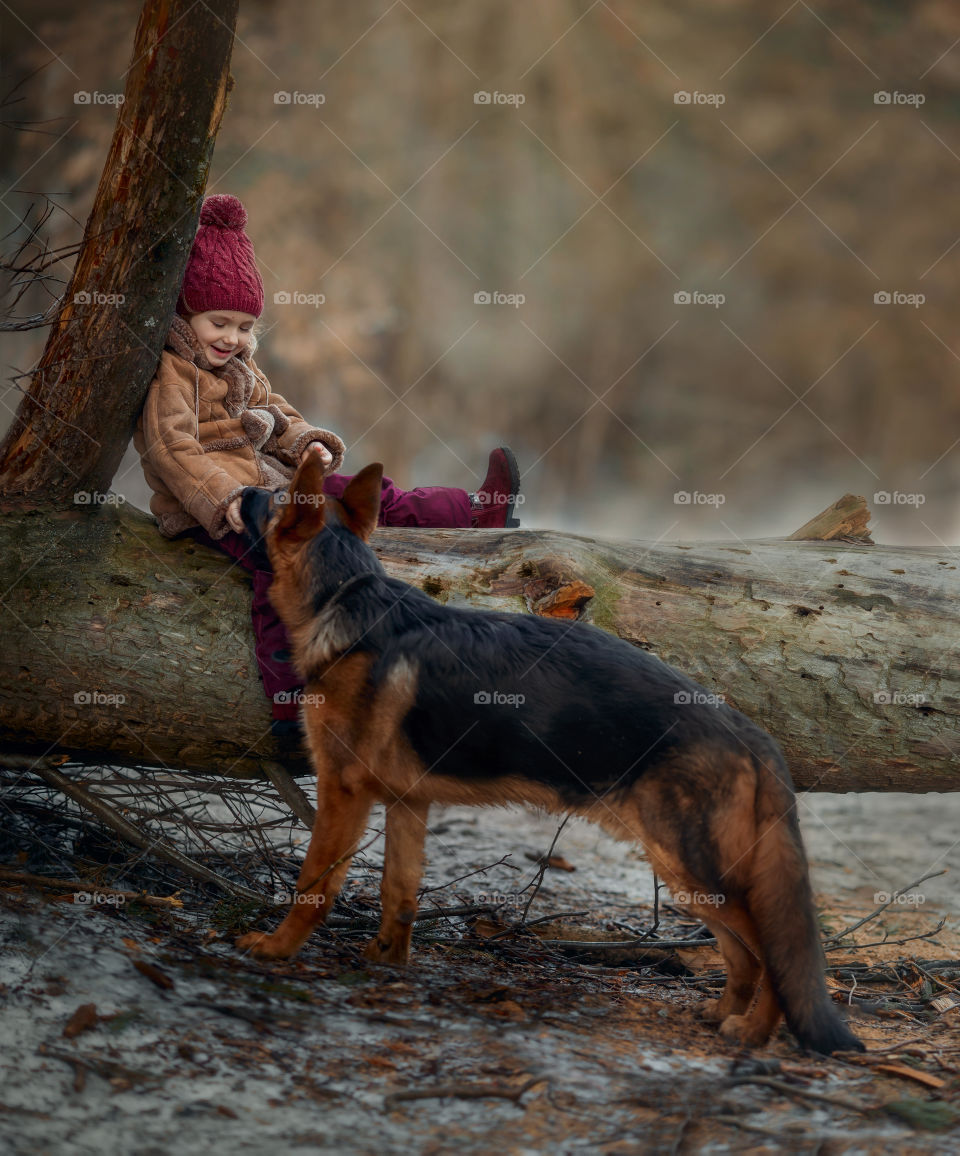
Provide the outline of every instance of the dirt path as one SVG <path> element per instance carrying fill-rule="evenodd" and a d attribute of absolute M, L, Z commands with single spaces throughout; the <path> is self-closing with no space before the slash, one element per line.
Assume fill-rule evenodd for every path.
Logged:
<path fill-rule="evenodd" d="M 740 1057 L 696 1017 L 716 961 L 710 949 L 683 952 L 688 978 L 657 977 L 649 967 L 586 967 L 525 941 L 484 941 L 497 924 L 463 938 L 439 923 L 416 948 L 415 966 L 405 972 L 366 968 L 351 940 L 332 933 L 316 939 L 296 962 L 266 966 L 241 957 L 206 911 L 170 917 L 146 910 L 94 908 L 9 886 L 0 895 L 0 982 L 3 1089 L 0 1093 L 0 1151 L 15 1153 L 267 1153 L 315 1149 L 340 1153 L 719 1152 L 723 1151 L 956 1152 L 959 1133 L 918 1131 L 918 1124 L 953 1125 L 960 1035 L 956 1012 L 921 1019 L 905 1012 L 853 1013 L 854 1027 L 872 1049 L 887 1048 L 900 1066 L 914 1065 L 937 1088 L 842 1061 L 804 1058 L 785 1033 L 763 1052 Z M 950 846 L 943 799 L 813 799 L 804 820 L 819 887 L 835 887 L 827 921 L 840 926 L 872 908 L 873 891 L 910 882 Z M 516 902 L 538 869 L 526 856 L 548 848 L 556 820 L 503 812 L 452 809 L 433 817 L 427 903 Z M 556 849 L 576 871 L 549 870 L 529 916 L 580 911 L 555 927 L 597 932 L 648 921 L 653 877 L 632 848 L 613 842 L 585 823 L 567 826 Z M 923 909 L 897 907 L 884 922 L 889 931 L 922 930 L 956 906 L 931 888 Z M 350 881 L 352 902 L 376 895 L 377 845 Z M 951 922 L 935 942 L 920 941 L 916 955 L 947 956 L 958 946 Z M 95 1004 L 97 1021 L 74 1039 L 62 1035 L 78 1006 Z M 396 1096 L 453 1084 L 454 1096 L 404 1100 Z M 457 884 L 447 881 L 506 856 L 508 862 Z M 737 1082 L 753 1075 L 791 1088 Z M 842 1097 L 856 1109 L 809 1097 Z M 897 854 L 891 854 L 891 822 L 898 833 Z M 467 1098 L 492 1087 L 498 1097 Z M 864 929 L 876 940 L 880 923 Z"/>

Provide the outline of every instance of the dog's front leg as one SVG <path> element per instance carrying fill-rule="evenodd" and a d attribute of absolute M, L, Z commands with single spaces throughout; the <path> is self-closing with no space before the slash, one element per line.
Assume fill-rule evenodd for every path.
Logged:
<path fill-rule="evenodd" d="M 315 926 L 325 921 L 342 885 L 354 853 L 365 831 L 367 819 L 375 798 L 362 785 L 351 790 L 345 789 L 339 769 L 318 779 L 318 806 L 308 852 L 301 869 L 291 910 L 273 934 L 251 932 L 236 940 L 236 946 L 262 958 L 287 958 L 297 953 Z"/>
<path fill-rule="evenodd" d="M 415 804 L 401 798 L 389 805 L 387 809 L 384 866 L 381 890 L 382 910 L 381 926 L 377 937 L 368 944 L 364 954 L 371 960 L 385 963 L 402 964 L 408 960 L 413 922 L 417 912 L 417 893 L 422 874 L 424 841 L 429 804 Z"/>

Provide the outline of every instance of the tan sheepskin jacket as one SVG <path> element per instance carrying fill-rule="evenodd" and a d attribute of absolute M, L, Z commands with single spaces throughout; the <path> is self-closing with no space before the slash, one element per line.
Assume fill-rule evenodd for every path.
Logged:
<path fill-rule="evenodd" d="M 319 440 L 334 457 L 328 473 L 339 469 L 346 447 L 336 434 L 312 426 L 279 395 L 272 391 L 266 377 L 257 369 L 249 347 L 221 367 L 212 368 L 187 321 L 175 315 L 155 378 L 153 379 L 133 438 L 148 483 L 154 492 L 149 505 L 164 536 L 171 537 L 199 524 L 216 540 L 229 531 L 226 508 L 248 485 L 277 490 L 286 488 L 308 443 Z"/>

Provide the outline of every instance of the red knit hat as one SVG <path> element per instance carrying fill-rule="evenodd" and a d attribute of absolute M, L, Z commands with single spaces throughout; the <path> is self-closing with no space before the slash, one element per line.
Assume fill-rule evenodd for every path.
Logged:
<path fill-rule="evenodd" d="M 177 312 L 183 314 L 220 310 L 240 311 L 259 317 L 264 305 L 263 283 L 256 265 L 252 243 L 243 230 L 247 220 L 247 214 L 241 202 L 232 195 L 218 194 L 206 197 L 201 208 L 200 222 L 188 262 L 177 304 Z"/>

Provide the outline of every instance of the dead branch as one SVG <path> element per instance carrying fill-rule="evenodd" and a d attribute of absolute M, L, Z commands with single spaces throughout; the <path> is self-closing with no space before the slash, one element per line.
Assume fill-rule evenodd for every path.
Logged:
<path fill-rule="evenodd" d="M 37 1049 L 38 1054 L 62 1061 L 74 1067 L 75 1071 L 75 1090 L 82 1091 L 85 1082 L 80 1072 L 90 1071 L 108 1081 L 120 1080 L 130 1084 L 160 1082 L 161 1078 L 155 1074 L 132 1069 L 116 1061 L 89 1055 L 79 1055 L 41 1044 Z"/>
<path fill-rule="evenodd" d="M 763 1076 L 732 1077 L 729 1082 L 731 1086 L 746 1085 L 765 1087 L 784 1095 L 830 1105 L 861 1114 L 869 1114 L 876 1110 L 875 1105 L 864 1105 L 846 1097 L 823 1093 L 814 1092 L 786 1082 Z"/>
<path fill-rule="evenodd" d="M 551 858 L 562 830 L 571 817 L 570 812 L 563 817 L 558 826 L 546 855 L 541 858 L 539 868 L 531 894 L 527 901 L 521 916 L 520 925 L 524 924 L 531 905 L 540 889 Z"/>
<path fill-rule="evenodd" d="M 699 938 L 692 941 L 688 939 L 652 939 L 644 937 L 639 939 L 594 941 L 578 940 L 539 940 L 542 945 L 562 950 L 614 951 L 641 947 L 663 951 L 680 949 L 687 950 L 702 946 L 714 946 L 717 942 L 715 938 Z"/>
<path fill-rule="evenodd" d="M 494 1098 L 506 1099 L 518 1104 L 522 1096 L 534 1085 L 545 1082 L 550 1083 L 549 1077 L 533 1077 L 517 1088 L 491 1084 L 485 1085 L 463 1085 L 457 1084 L 439 1085 L 429 1088 L 403 1090 L 388 1094 L 384 1100 L 385 1110 L 392 1108 L 397 1102 L 437 1098 L 461 1098 L 465 1099 Z"/>
<path fill-rule="evenodd" d="M 879 906 L 872 912 L 855 923 L 828 938 L 824 945 L 826 950 L 832 949 L 840 940 L 874 919 L 908 892 L 926 880 L 944 875 L 949 870 L 945 869 L 928 873 L 912 883 L 893 893 L 889 900 Z"/>
<path fill-rule="evenodd" d="M 93 892 L 122 898 L 126 901 L 135 902 L 165 910 L 183 908 L 183 902 L 174 896 L 160 897 L 129 890 L 119 890 L 88 881 L 73 882 L 50 877 L 15 871 L 0 866 L 0 880 L 58 891 L 85 892 Z"/>
<path fill-rule="evenodd" d="M 264 763 L 264 773 L 293 814 L 306 826 L 308 830 L 312 830 L 316 817 L 316 810 L 310 803 L 305 793 L 291 776 L 288 770 L 280 764 Z"/>
<path fill-rule="evenodd" d="M 176 866 L 198 880 L 215 885 L 236 898 L 259 902 L 261 897 L 250 889 L 226 879 L 218 873 L 187 857 L 160 837 L 147 836 L 121 816 L 110 804 L 98 799 L 84 787 L 60 773 L 44 759 L 33 761 L 6 755 L 3 761 L 9 765 L 20 765 L 36 774 L 89 811 L 123 838 Z"/>
<path fill-rule="evenodd" d="M 946 923 L 946 917 L 943 917 L 934 929 L 928 932 L 911 935 L 897 939 L 890 939 L 886 937 L 879 941 L 874 941 L 864 944 L 841 944 L 832 946 L 825 949 L 829 951 L 842 950 L 853 952 L 863 950 L 874 947 L 891 945 L 902 946 L 908 943 L 923 940 L 931 939 L 941 932 Z"/>

